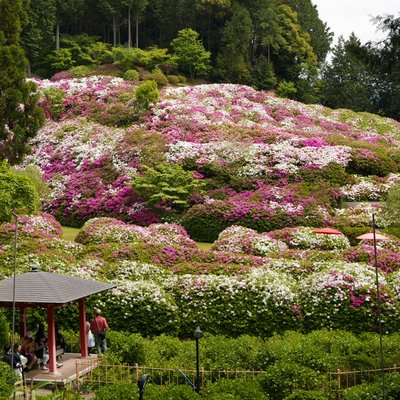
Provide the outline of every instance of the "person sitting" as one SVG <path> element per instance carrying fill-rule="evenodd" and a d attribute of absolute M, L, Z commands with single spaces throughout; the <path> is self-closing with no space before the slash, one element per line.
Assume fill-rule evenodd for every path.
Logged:
<path fill-rule="evenodd" d="M 24 367 L 28 361 L 26 357 L 21 354 L 21 346 L 19 343 L 15 343 L 13 349 L 13 368 L 14 370 L 20 378 L 23 381 L 23 377 Z"/>
<path fill-rule="evenodd" d="M 35 337 L 36 339 L 35 354 L 42 366 L 41 367 L 42 370 L 48 370 L 47 364 L 49 360 L 49 357 L 47 345 L 47 335 L 44 329 L 44 328 L 43 324 L 39 324 L 39 327 Z"/>
<path fill-rule="evenodd" d="M 22 338 L 21 343 L 21 354 L 25 356 L 28 360 L 27 365 L 25 369 L 25 371 L 30 371 L 35 363 L 37 362 L 37 357 L 35 353 L 36 348 L 35 343 L 33 339 L 33 335 L 32 331 L 27 331 L 26 336 Z"/>

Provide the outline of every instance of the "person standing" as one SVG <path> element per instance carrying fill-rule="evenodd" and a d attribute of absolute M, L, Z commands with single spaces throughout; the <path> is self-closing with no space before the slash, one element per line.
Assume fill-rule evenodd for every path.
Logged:
<path fill-rule="evenodd" d="M 95 309 L 96 316 L 92 320 L 90 324 L 90 329 L 94 335 L 95 339 L 95 343 L 97 350 L 97 354 L 102 354 L 102 348 L 104 352 L 107 350 L 106 332 L 109 328 L 107 321 L 102 315 L 101 309 Z"/>

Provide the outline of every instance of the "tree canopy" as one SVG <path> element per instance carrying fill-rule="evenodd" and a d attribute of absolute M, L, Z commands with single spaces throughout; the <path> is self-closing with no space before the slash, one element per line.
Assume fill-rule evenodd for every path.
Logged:
<path fill-rule="evenodd" d="M 12 164 L 20 163 L 28 148 L 27 141 L 34 136 L 44 121 L 43 112 L 36 107 L 38 96 L 36 92 L 36 84 L 26 81 L 26 60 L 23 50 L 19 44 L 22 25 L 27 22 L 26 2 L 19 0 L 12 1 L 0 0 L 0 14 L 1 18 L 0 29 L 0 145 L 0 161 L 7 160 Z"/>

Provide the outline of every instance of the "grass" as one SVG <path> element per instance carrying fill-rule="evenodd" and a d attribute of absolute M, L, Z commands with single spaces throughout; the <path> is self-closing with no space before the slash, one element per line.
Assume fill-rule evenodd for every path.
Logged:
<path fill-rule="evenodd" d="M 197 241 L 198 248 L 202 250 L 208 251 L 211 250 L 212 245 L 213 245 L 212 243 L 198 242 Z"/>
<path fill-rule="evenodd" d="M 69 241 L 74 242 L 74 241 L 80 230 L 81 229 L 76 228 L 68 227 L 63 226 L 62 229 L 63 234 L 62 237 L 64 240 L 68 240 Z"/>

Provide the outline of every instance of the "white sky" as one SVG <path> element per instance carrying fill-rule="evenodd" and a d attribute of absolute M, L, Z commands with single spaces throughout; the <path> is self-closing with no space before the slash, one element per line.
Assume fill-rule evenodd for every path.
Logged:
<path fill-rule="evenodd" d="M 377 41 L 387 36 L 381 31 L 376 32 L 376 26 L 370 21 L 371 17 L 388 14 L 400 17 L 400 0 L 311 0 L 317 7 L 320 19 L 328 25 L 330 29 L 334 34 L 334 43 L 336 43 L 339 36 L 343 35 L 346 40 L 353 31 L 363 44 L 369 41 Z"/>

